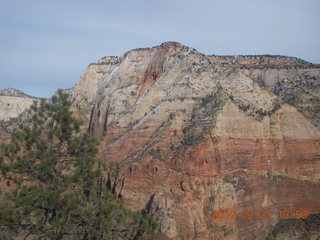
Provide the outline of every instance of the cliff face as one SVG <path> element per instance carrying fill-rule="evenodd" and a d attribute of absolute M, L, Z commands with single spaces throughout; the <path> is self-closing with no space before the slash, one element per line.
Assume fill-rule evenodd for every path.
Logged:
<path fill-rule="evenodd" d="M 95 100 L 97 96 L 97 92 L 100 88 L 103 81 L 107 76 L 112 75 L 112 72 L 116 66 L 115 61 L 110 62 L 106 61 L 108 58 L 104 58 L 105 61 L 102 63 L 94 64 L 90 64 L 84 74 L 76 85 L 71 89 L 65 90 L 66 93 L 70 94 L 74 102 L 73 109 L 75 114 L 85 121 L 86 128 L 91 116 L 90 113 L 93 107 Z M 111 59 L 115 60 L 114 58 Z"/>
<path fill-rule="evenodd" d="M 175 42 L 169 42 L 153 48 L 132 50 L 120 57 L 104 57 L 96 64 L 91 64 L 82 78 L 73 89 L 67 90 L 74 98 L 74 112 L 85 119 L 86 129 L 101 140 L 100 157 L 106 161 L 121 162 L 121 173 L 115 181 L 117 196 L 123 199 L 128 207 L 137 210 L 144 210 L 154 215 L 160 222 L 163 239 L 264 239 L 279 232 L 279 211 L 298 210 L 320 213 L 320 118 L 320 66 L 293 58 L 273 56 L 252 56 L 228 57 L 208 56 Z M 271 219 L 228 219 L 227 215 L 219 219 L 211 219 L 215 210 L 236 211 L 239 217 L 245 211 L 254 211 L 257 218 L 261 210 L 271 213 Z"/>
<path fill-rule="evenodd" d="M 173 41 L 154 48 L 131 50 L 116 61 L 102 61 L 98 64 L 90 66 L 87 74 L 93 74 L 91 79 L 82 79 L 76 88 L 82 84 L 92 88 L 92 92 L 83 94 L 79 89 L 79 96 L 91 99 L 90 104 L 86 104 L 87 124 L 90 133 L 102 139 L 99 155 L 106 161 L 116 161 L 121 163 L 121 177 L 117 179 L 117 194 L 133 209 L 140 210 L 144 209 L 160 219 L 163 236 L 168 239 L 263 239 L 271 232 L 274 225 L 279 221 L 278 210 L 304 210 L 314 214 L 320 212 L 320 133 L 319 129 L 320 99 L 320 67 L 297 59 L 273 56 L 225 57 L 207 56 Z M 211 219 L 212 210 L 220 210 L 241 212 L 252 210 L 256 212 L 263 210 L 272 212 L 272 219 Z M 105 68 L 102 75 L 95 68 Z"/>

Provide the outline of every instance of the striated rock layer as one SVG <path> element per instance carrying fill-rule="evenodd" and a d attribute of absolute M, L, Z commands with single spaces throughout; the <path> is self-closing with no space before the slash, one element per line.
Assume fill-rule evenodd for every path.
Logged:
<path fill-rule="evenodd" d="M 119 57 L 104 57 L 96 64 L 91 64 L 84 75 L 74 88 L 67 90 L 74 98 L 74 112 L 85 119 L 86 129 L 101 140 L 99 156 L 107 162 L 114 161 L 121 163 L 121 174 L 115 181 L 117 197 L 122 198 L 127 206 L 136 210 L 143 210 L 153 215 L 159 220 L 163 239 L 263 239 L 278 234 L 281 220 L 279 213 L 290 210 L 293 218 L 298 210 L 315 214 L 320 212 L 320 66 L 299 59 L 275 56 L 246 56 L 230 57 L 208 56 L 175 42 L 168 42 L 153 48 L 132 50 Z M 236 211 L 237 219 L 223 215 L 218 219 L 212 219 L 214 211 Z M 261 219 L 249 219 L 249 214 L 241 218 L 246 211 L 254 211 L 254 216 Z M 271 219 L 267 219 L 260 211 L 265 211 Z M 319 233 L 312 231 L 313 237 Z"/>

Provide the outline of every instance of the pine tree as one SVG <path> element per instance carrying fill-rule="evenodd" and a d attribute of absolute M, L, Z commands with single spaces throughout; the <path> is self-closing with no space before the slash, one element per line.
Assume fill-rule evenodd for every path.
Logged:
<path fill-rule="evenodd" d="M 114 169 L 118 169 L 104 163 L 95 157 L 97 153 L 97 140 L 87 133 L 81 133 L 80 128 L 81 121 L 72 116 L 70 109 L 71 103 L 66 95 L 61 90 L 48 101 L 43 100 L 39 103 L 35 103 L 30 107 L 28 120 L 13 132 L 10 143 L 2 147 L 3 156 L 0 161 L 1 177 L 3 182 L 5 180 L 12 190 L 2 194 L 0 202 L 0 239 L 49 239 L 86 239 L 90 240 L 111 239 L 154 239 L 157 235 L 157 224 L 150 216 L 125 209 L 122 202 L 115 199 L 113 192 L 108 189 L 106 185 L 105 173 Z"/>

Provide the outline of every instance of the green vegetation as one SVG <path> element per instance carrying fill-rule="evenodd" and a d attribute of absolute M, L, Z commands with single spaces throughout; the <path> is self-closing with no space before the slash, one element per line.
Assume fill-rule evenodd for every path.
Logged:
<path fill-rule="evenodd" d="M 156 239 L 158 230 L 157 223 L 147 214 L 133 212 L 124 208 L 123 203 L 114 196 L 114 189 L 109 188 L 105 177 L 106 173 L 117 175 L 119 168 L 104 163 L 95 157 L 97 152 L 97 140 L 87 133 L 80 133 L 80 121 L 72 116 L 68 96 L 59 90 L 57 94 L 48 102 L 43 100 L 39 103 L 34 103 L 29 111 L 29 118 L 26 122 L 13 132 L 11 142 L 1 148 L 0 175 L 2 182 L 6 181 L 9 190 L 1 193 L 0 204 L 0 239 L 80 239 L 85 240 L 120 239 Z"/>
<path fill-rule="evenodd" d="M 155 159 L 157 159 L 161 161 L 165 161 L 165 160 L 162 156 L 160 152 L 160 148 L 159 147 L 155 150 L 156 149 L 150 149 L 152 150 L 148 153 Z"/>

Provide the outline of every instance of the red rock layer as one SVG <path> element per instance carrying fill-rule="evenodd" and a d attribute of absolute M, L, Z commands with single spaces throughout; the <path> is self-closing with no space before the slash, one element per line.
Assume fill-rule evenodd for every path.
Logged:
<path fill-rule="evenodd" d="M 300 139 L 233 138 L 219 138 L 212 139 L 209 135 L 205 137 L 199 145 L 188 147 L 174 145 L 175 139 L 173 129 L 167 128 L 162 132 L 161 139 L 155 140 L 149 148 L 145 148 L 153 134 L 149 131 L 135 131 L 122 139 L 112 139 L 113 131 L 109 132 L 107 140 L 107 150 L 101 155 L 108 161 L 118 161 L 124 163 L 121 176 L 124 181 L 124 186 L 120 193 L 127 205 L 135 209 L 143 209 L 148 207 L 151 212 L 160 219 L 167 239 L 263 239 L 273 226 L 279 219 L 277 210 L 303 210 L 312 213 L 320 212 L 319 174 L 320 170 L 320 140 Z M 266 210 L 273 211 L 273 220 L 263 219 L 256 220 L 242 219 L 232 220 L 222 219 L 212 220 L 210 217 L 212 210 L 221 210 L 252 211 Z"/>

